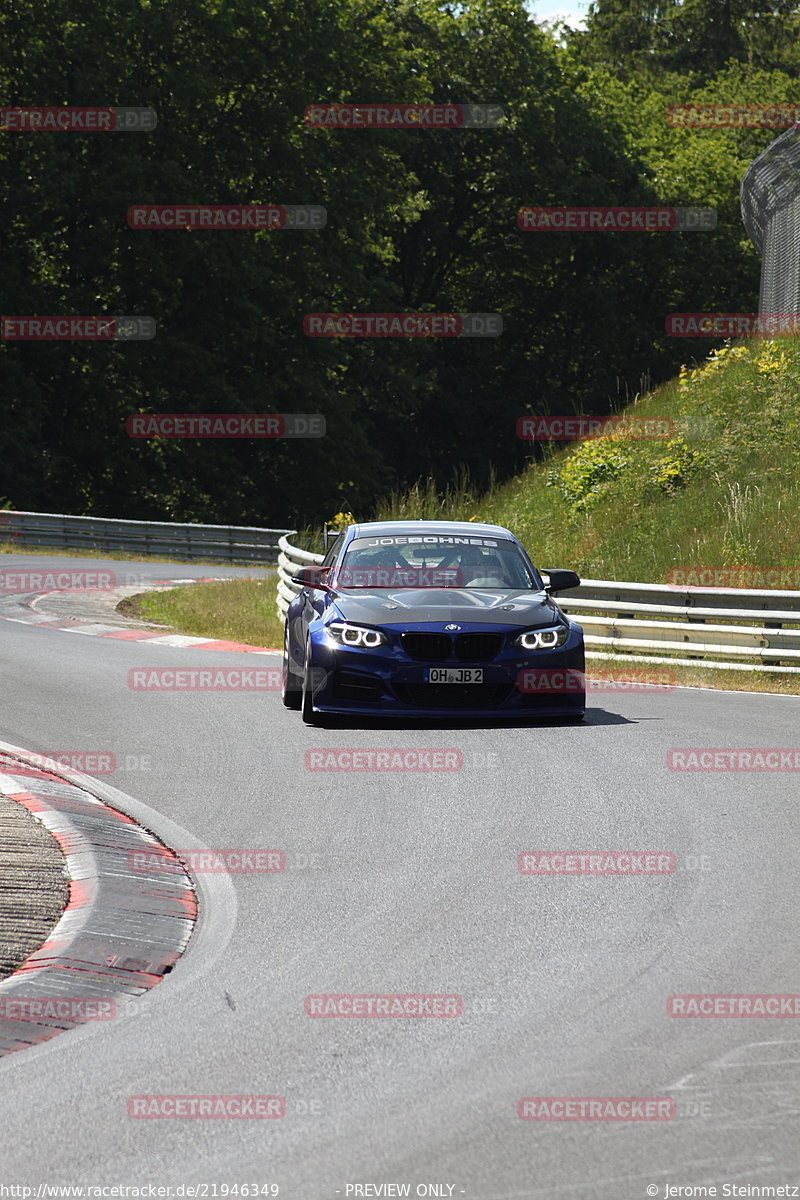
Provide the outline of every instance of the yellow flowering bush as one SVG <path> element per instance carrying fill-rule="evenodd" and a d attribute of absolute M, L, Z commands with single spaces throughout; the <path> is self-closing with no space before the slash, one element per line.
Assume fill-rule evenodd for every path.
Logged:
<path fill-rule="evenodd" d="M 328 523 L 329 528 L 340 531 L 349 525 L 357 523 L 355 518 L 351 512 L 340 512 L 331 517 Z"/>
<path fill-rule="evenodd" d="M 732 346 L 728 343 L 719 349 L 712 349 L 705 363 L 696 368 L 690 369 L 685 364 L 681 366 L 679 374 L 679 395 L 684 396 L 689 395 L 697 383 L 704 378 L 717 372 L 729 362 L 747 356 L 749 352 L 747 346 Z"/>
<path fill-rule="evenodd" d="M 753 359 L 759 374 L 772 377 L 784 375 L 789 365 L 789 360 L 785 352 L 776 345 L 775 341 L 769 340 L 763 344 L 762 352 Z"/>

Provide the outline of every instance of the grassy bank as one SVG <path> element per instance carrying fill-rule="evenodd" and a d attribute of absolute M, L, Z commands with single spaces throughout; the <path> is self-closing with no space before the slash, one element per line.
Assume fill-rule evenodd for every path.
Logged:
<path fill-rule="evenodd" d="M 544 455 L 516 477 L 479 495 L 463 475 L 442 495 L 425 480 L 406 493 L 392 495 L 377 507 L 378 519 L 447 518 L 496 523 L 511 528 L 539 565 L 574 568 L 585 578 L 671 583 L 670 571 L 715 570 L 728 586 L 765 587 L 788 570 L 791 582 L 778 585 L 800 590 L 800 338 L 727 345 L 699 364 L 683 367 L 678 378 L 637 399 L 623 411 L 627 422 L 607 435 L 556 448 L 545 442 Z M 730 671 L 700 667 L 669 669 L 676 682 L 686 685 L 800 695 L 800 677 L 765 671 Z M 638 419 L 668 421 L 666 438 L 637 438 Z M 588 669 L 598 677 L 603 670 L 596 661 Z"/>
<path fill-rule="evenodd" d="M 168 626 L 172 631 L 188 635 L 234 641 L 265 648 L 281 648 L 283 641 L 283 623 L 276 617 L 275 600 L 275 579 L 261 580 L 243 578 L 221 582 L 193 584 L 164 591 L 142 593 L 123 602 L 121 609 L 126 615 Z"/>
<path fill-rule="evenodd" d="M 550 454 L 510 481 L 478 496 L 464 478 L 441 496 L 424 483 L 379 505 L 378 518 L 445 517 L 493 522 L 512 528 L 538 564 L 573 568 L 585 577 L 665 583 L 670 568 L 710 567 L 771 570 L 800 563 L 800 340 L 780 339 L 726 347 L 624 410 L 628 417 L 666 418 L 674 423 L 674 435 L 666 440 L 638 440 L 622 429 L 608 437 L 587 440 Z"/>

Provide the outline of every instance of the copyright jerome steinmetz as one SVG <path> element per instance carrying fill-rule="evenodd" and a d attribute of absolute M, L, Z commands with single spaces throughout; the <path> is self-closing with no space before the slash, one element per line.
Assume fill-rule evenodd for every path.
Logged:
<path fill-rule="evenodd" d="M 661 1197 L 661 1200 L 670 1200 L 677 1198 L 695 1200 L 699 1198 L 728 1197 L 754 1198 L 765 1197 L 800 1197 L 800 1185 L 783 1184 L 779 1185 L 763 1185 L 724 1183 L 704 1185 L 680 1185 L 664 1184 L 663 1187 L 657 1184 L 648 1185 L 646 1192 L 648 1197 Z"/>

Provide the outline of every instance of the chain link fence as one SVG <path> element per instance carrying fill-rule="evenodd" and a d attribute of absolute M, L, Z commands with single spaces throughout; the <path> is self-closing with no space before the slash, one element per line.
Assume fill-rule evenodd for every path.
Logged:
<path fill-rule="evenodd" d="M 800 313 L 800 129 L 793 127 L 774 140 L 760 156 L 753 161 L 744 176 L 741 185 L 741 211 L 747 231 L 762 258 L 759 306 L 760 313 Z"/>

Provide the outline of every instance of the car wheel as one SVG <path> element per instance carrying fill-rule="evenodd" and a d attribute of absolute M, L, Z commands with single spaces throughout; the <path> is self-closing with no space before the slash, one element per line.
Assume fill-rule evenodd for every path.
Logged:
<path fill-rule="evenodd" d="M 320 716 L 314 712 L 312 698 L 313 694 L 312 687 L 313 670 L 311 646 L 310 638 L 306 643 L 306 650 L 302 688 L 301 709 L 303 722 L 313 726 L 320 724 Z"/>
<path fill-rule="evenodd" d="M 284 643 L 282 667 L 282 701 L 285 707 L 295 710 L 299 710 L 301 706 L 302 694 L 302 680 L 292 672 L 289 651 L 289 634 L 287 621 L 284 632 Z"/>

